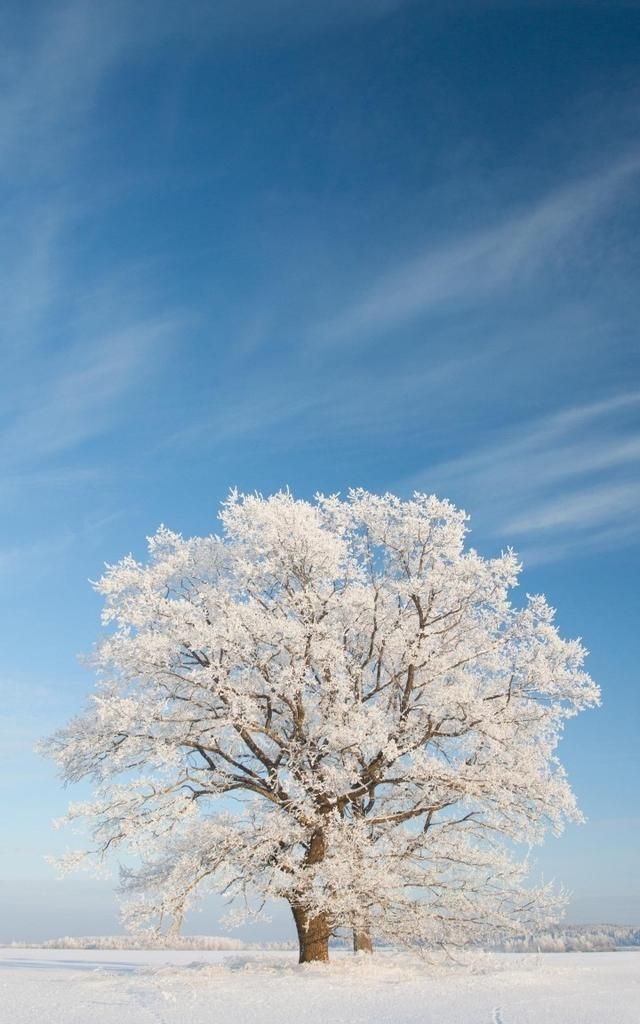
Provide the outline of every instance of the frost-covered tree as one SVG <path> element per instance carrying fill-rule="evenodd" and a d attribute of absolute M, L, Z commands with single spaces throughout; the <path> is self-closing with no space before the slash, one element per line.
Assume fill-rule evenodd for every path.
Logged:
<path fill-rule="evenodd" d="M 508 601 L 520 568 L 512 551 L 491 560 L 464 546 L 466 516 L 446 501 L 417 493 L 410 502 L 355 490 L 345 499 L 319 496 L 312 505 L 283 492 L 269 498 L 232 494 L 221 510 L 221 535 L 186 539 L 162 527 L 150 540 L 146 564 L 128 557 L 108 569 L 96 588 L 105 598 L 105 634 L 94 654 L 100 682 L 87 710 L 46 742 L 66 781 L 94 780 L 95 801 L 72 806 L 69 817 L 89 819 L 94 855 L 121 848 L 130 855 L 121 877 L 131 927 L 168 920 L 178 927 L 185 909 L 205 891 L 224 892 L 248 913 L 275 897 L 288 900 L 297 926 L 301 961 L 327 959 L 329 934 L 341 926 L 386 940 L 427 945 L 487 940 L 537 917 L 543 922 L 554 902 L 550 890 L 525 888 L 526 866 L 513 854 L 519 843 L 528 847 L 580 814 L 554 751 L 565 719 L 598 700 L 598 689 L 582 669 L 584 650 L 579 642 L 561 640 L 543 597 L 529 597 L 521 608 Z"/>

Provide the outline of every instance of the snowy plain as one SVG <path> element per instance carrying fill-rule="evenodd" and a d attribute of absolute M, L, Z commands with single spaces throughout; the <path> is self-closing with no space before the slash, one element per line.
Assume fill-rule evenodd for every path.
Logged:
<path fill-rule="evenodd" d="M 405 955 L 376 954 L 373 958 L 336 953 L 330 965 L 298 967 L 295 953 L 170 951 L 68 950 L 0 948 L 0 1024 L 226 1024 L 382 1024 L 636 1024 L 640 1019 L 640 953 L 495 954 L 478 958 L 471 966 L 429 964 Z"/>

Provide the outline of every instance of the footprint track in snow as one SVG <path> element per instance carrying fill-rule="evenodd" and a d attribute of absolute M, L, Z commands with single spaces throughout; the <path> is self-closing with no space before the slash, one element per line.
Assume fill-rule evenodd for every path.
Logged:
<path fill-rule="evenodd" d="M 167 1024 L 163 1011 L 163 1006 L 161 999 L 165 1000 L 164 1007 L 169 996 L 153 983 L 145 984 L 136 983 L 128 986 L 127 992 L 131 999 L 131 1004 L 143 1013 L 152 1018 L 149 1024 Z"/>
<path fill-rule="evenodd" d="M 503 1019 L 501 1007 L 495 1007 L 492 1012 L 491 1024 L 505 1024 Z"/>

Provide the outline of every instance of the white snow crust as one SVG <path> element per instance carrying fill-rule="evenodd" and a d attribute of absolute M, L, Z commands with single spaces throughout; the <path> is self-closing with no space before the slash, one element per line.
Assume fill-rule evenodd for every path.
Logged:
<path fill-rule="evenodd" d="M 640 953 L 634 952 L 524 955 L 502 954 L 480 956 L 467 965 L 422 962 L 408 955 L 375 954 L 374 958 L 336 953 L 330 965 L 297 966 L 295 953 L 240 953 L 155 950 L 149 951 L 19 949 L 0 949 L 0 1024 L 213 1024 L 476 1024 L 636 1024 L 640 1017 Z"/>

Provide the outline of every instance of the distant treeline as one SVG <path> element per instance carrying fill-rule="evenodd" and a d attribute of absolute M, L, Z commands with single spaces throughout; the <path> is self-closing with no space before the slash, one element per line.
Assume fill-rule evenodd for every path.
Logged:
<path fill-rule="evenodd" d="M 640 928 L 633 926 L 605 925 L 567 925 L 549 929 L 534 935 L 505 940 L 500 946 L 501 950 L 512 952 L 581 952 L 611 951 L 618 948 L 640 946 Z"/>
<path fill-rule="evenodd" d="M 38 943 L 29 943 L 13 942 L 10 946 L 21 948 L 119 950 L 142 950 L 153 949 L 227 951 L 236 951 L 248 949 L 282 950 L 295 948 L 293 943 L 250 943 L 237 938 L 201 935 L 189 936 L 145 934 L 141 935 L 92 936 L 76 937 L 65 936 Z"/>
<path fill-rule="evenodd" d="M 81 937 L 62 937 L 39 943 L 11 943 L 12 946 L 21 948 L 119 950 L 135 950 L 158 949 L 216 951 L 264 950 L 287 950 L 295 948 L 295 944 L 287 942 L 254 943 L 231 937 L 199 935 L 189 936 L 161 935 L 145 933 L 140 935 L 91 936 Z M 494 949 L 506 952 L 587 952 L 610 951 L 620 948 L 640 947 L 640 927 L 602 924 L 604 925 L 570 925 L 551 928 L 533 935 L 507 939 Z"/>

